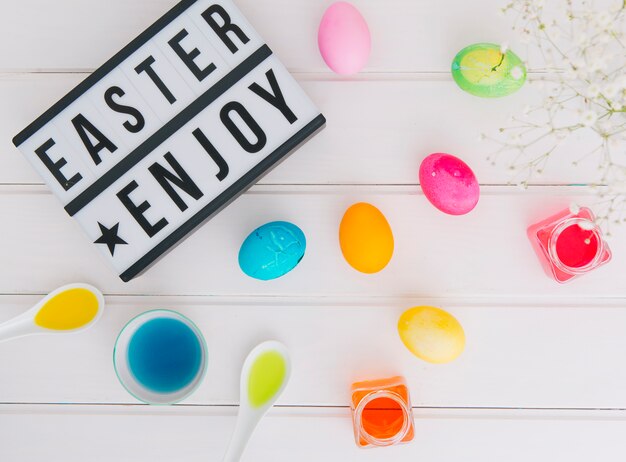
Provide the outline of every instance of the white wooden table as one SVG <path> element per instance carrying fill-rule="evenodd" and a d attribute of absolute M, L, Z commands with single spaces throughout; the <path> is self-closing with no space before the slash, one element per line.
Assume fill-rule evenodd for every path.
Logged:
<path fill-rule="evenodd" d="M 617 229 L 612 240 L 613 263 L 568 285 L 560 286 L 544 276 L 525 236 L 525 226 L 575 201 L 593 203 L 585 187 L 566 185 L 592 182 L 596 172 L 590 167 L 571 168 L 565 152 L 526 192 L 509 185 L 505 168 L 493 168 L 484 160 L 491 148 L 477 141 L 480 131 L 495 131 L 536 92 L 531 86 L 508 98 L 492 101 L 473 98 L 454 86 L 448 71 L 452 56 L 469 42 L 506 41 L 523 56 L 526 51 L 512 37 L 509 20 L 496 15 L 500 0 L 354 0 L 369 22 L 374 41 L 371 59 L 366 71 L 351 79 L 335 77 L 325 66 L 317 51 L 316 29 L 329 0 L 237 0 L 238 5 L 298 79 L 329 120 L 325 130 L 143 276 L 125 285 L 105 263 L 10 142 L 11 137 L 174 4 L 176 0 L 1 0 L 0 33 L 0 322 L 22 312 L 47 292 L 67 282 L 86 281 L 105 291 L 108 307 L 102 321 L 90 331 L 73 336 L 23 338 L 0 346 L 0 462 L 169 461 L 219 461 L 234 425 L 240 365 L 248 350 L 259 341 L 274 337 L 290 346 L 295 364 L 292 379 L 279 404 L 262 423 L 246 454 L 249 461 L 556 461 L 623 460 L 626 449 L 626 280 L 626 228 Z M 116 334 L 130 318 L 146 309 L 174 308 L 194 319 L 205 334 L 210 352 L 208 376 L 197 392 L 181 406 L 161 407 L 140 406 L 116 381 L 111 358 Z M 348 405 L 351 381 L 402 373 L 408 379 L 415 408 L 416 438 L 409 446 L 359 451 L 353 441 Z M 297 270 L 274 282 L 257 282 L 240 274 L 236 256 L 240 243 L 253 227 L 276 218 L 298 223 L 308 237 L 307 254 Z M 337 240 L 338 224 L 345 208 L 360 199 L 377 205 L 388 217 L 396 237 L 396 254 L 384 272 L 368 276 L 354 272 L 342 259 Z M 417 304 L 433 304 L 451 311 L 464 325 L 468 342 L 464 356 L 450 365 L 434 366 L 417 360 L 402 345 L 394 328 L 401 311 Z M 416 184 L 420 160 L 434 150 L 458 154 L 473 166 L 483 186 L 478 209 L 464 217 L 444 216 L 429 205 Z"/>

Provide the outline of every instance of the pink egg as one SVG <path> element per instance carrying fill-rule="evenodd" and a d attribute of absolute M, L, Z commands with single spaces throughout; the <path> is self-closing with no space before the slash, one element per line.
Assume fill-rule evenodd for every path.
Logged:
<path fill-rule="evenodd" d="M 322 18 L 318 33 L 318 45 L 322 56 L 327 65 L 335 72 L 339 74 L 353 74 L 359 72 L 366 64 L 370 54 L 371 42 L 369 29 L 365 20 L 358 10 L 352 4 L 345 2 L 336 2 L 327 9 Z"/>
<path fill-rule="evenodd" d="M 436 153 L 428 156 L 422 161 L 419 172 L 419 180 L 423 191 L 426 197 L 436 208 L 445 213 L 453 215 L 462 215 L 472 211 L 478 202 L 480 191 L 479 184 L 473 172 L 467 164 L 457 157 L 442 153 Z"/>

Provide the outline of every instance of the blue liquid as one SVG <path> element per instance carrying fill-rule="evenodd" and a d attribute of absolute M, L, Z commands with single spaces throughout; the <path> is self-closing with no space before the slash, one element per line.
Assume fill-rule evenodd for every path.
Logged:
<path fill-rule="evenodd" d="M 176 319 L 168 318 L 157 318 L 149 321 L 137 329 L 129 343 L 128 350 L 128 365 L 133 376 L 142 386 L 156 393 L 170 393 L 178 391 L 184 388 L 194 381 L 202 365 L 203 359 L 201 343 L 195 332 L 184 323 Z"/>

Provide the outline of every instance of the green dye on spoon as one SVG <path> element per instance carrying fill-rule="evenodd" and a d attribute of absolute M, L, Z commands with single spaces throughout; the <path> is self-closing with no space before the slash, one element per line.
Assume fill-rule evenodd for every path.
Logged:
<path fill-rule="evenodd" d="M 284 357 L 279 353 L 275 351 L 268 351 L 258 356 L 250 368 L 248 383 L 248 392 L 249 402 L 252 407 L 257 408 L 264 406 L 273 399 L 276 394 L 280 391 L 286 376 L 287 366 Z"/>

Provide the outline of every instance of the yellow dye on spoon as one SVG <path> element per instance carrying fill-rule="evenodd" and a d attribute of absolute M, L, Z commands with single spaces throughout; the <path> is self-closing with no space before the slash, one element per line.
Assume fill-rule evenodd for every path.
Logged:
<path fill-rule="evenodd" d="M 272 400 L 276 394 L 280 391 L 286 376 L 287 366 L 284 357 L 279 353 L 275 351 L 268 351 L 258 356 L 251 366 L 248 381 L 248 394 L 250 405 L 257 408 L 263 406 Z"/>
<path fill-rule="evenodd" d="M 97 296 L 90 290 L 82 288 L 73 288 L 62 292 L 53 297 L 44 304 L 36 315 L 34 320 L 37 325 L 43 328 L 62 331 L 78 329 L 90 323 L 98 314 L 99 304 Z"/>

